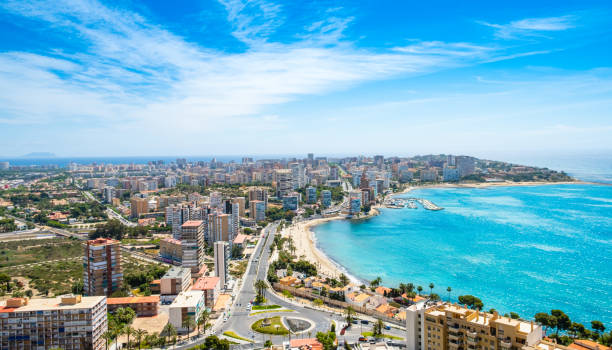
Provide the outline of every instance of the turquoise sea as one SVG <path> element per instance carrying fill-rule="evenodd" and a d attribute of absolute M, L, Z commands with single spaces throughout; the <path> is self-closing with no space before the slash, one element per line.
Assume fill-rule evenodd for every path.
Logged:
<path fill-rule="evenodd" d="M 519 187 L 493 187 L 482 189 L 449 188 L 441 189 L 418 189 L 401 197 L 424 197 L 445 208 L 436 212 L 423 209 L 382 209 L 381 215 L 362 222 L 342 220 L 328 222 L 314 229 L 319 247 L 334 260 L 346 268 L 352 276 L 370 281 L 380 275 L 385 285 L 394 286 L 401 282 L 422 285 L 427 292 L 430 281 L 435 284 L 434 292 L 447 299 L 446 286 L 452 286 L 451 298 L 456 300 L 458 295 L 471 294 L 478 296 L 483 300 L 486 309 L 494 308 L 504 313 L 514 311 L 526 318 L 532 318 L 535 313 L 555 309 L 562 309 L 574 320 L 588 324 L 595 319 L 601 320 L 608 328 L 612 328 L 612 186 L 600 185 L 544 185 Z"/>

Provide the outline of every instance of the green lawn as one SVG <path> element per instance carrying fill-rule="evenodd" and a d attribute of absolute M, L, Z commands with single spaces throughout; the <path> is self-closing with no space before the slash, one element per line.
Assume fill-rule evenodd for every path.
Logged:
<path fill-rule="evenodd" d="M 280 335 L 287 335 L 290 333 L 288 329 L 285 328 L 282 324 L 280 317 L 274 317 L 262 319 L 253 323 L 251 327 L 254 331 L 265 334 Z M 267 322 L 269 325 L 263 327 L 263 322 Z"/>
<path fill-rule="evenodd" d="M 284 312 L 292 312 L 295 310 L 287 309 L 275 309 L 271 310 L 265 310 L 253 312 L 248 315 L 251 316 L 252 316 L 265 313 L 269 313 Z"/>
<path fill-rule="evenodd" d="M 227 331 L 222 334 L 225 335 L 225 336 L 240 340 L 248 342 L 252 342 L 253 341 L 246 338 L 242 337 L 231 331 Z"/>
<path fill-rule="evenodd" d="M 277 309 L 282 307 L 278 305 L 254 305 L 252 308 L 252 310 L 264 310 Z"/>
<path fill-rule="evenodd" d="M 398 340 L 404 340 L 404 338 L 391 335 L 387 334 L 381 334 L 383 335 L 379 335 L 376 337 L 383 338 Z M 365 337 L 373 337 L 373 333 L 371 332 L 364 332 L 360 334 Z"/>

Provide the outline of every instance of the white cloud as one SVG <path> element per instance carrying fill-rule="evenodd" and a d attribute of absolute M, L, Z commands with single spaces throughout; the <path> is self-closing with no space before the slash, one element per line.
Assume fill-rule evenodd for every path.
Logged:
<path fill-rule="evenodd" d="M 547 32 L 563 31 L 575 27 L 575 16 L 569 15 L 564 16 L 539 18 L 529 18 L 513 21 L 506 24 L 497 24 L 480 21 L 479 23 L 496 29 L 495 35 L 500 38 L 505 39 L 516 39 L 521 37 L 540 36 Z"/>

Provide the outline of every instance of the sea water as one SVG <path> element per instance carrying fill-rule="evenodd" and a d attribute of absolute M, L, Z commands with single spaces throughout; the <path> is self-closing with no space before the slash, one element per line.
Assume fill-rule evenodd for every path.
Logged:
<path fill-rule="evenodd" d="M 344 220 L 331 221 L 314 228 L 318 244 L 324 252 L 358 278 L 370 280 L 380 276 L 386 286 L 396 286 L 401 282 L 423 286 L 424 292 L 429 292 L 429 282 L 434 283 L 433 292 L 439 294 L 445 301 L 448 297 L 447 286 L 452 287 L 451 300 L 456 300 L 458 295 L 471 294 L 482 298 L 486 310 L 494 308 L 503 313 L 513 311 L 526 318 L 532 318 L 536 312 L 548 312 L 552 309 L 562 309 L 574 320 L 590 325 L 591 320 L 597 319 L 612 327 L 612 186 L 600 185 L 543 185 L 510 187 L 418 189 L 401 196 L 425 198 L 446 209 L 439 211 L 427 211 L 419 205 L 419 209 L 382 209 L 379 216 L 360 222 Z"/>

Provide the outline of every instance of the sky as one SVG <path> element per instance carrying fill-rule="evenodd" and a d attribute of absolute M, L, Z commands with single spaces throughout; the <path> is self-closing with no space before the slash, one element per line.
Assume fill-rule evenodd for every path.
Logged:
<path fill-rule="evenodd" d="M 109 156 L 263 154 L 371 154 L 408 155 L 432 153 L 468 154 L 491 157 L 505 153 L 612 151 L 612 4 L 608 1 L 309 1 L 225 0 L 213 1 L 61 0 L 45 1 L 5 0 L 0 3 L 0 156 L 13 157 L 33 152 L 51 152 L 59 156 Z"/>

